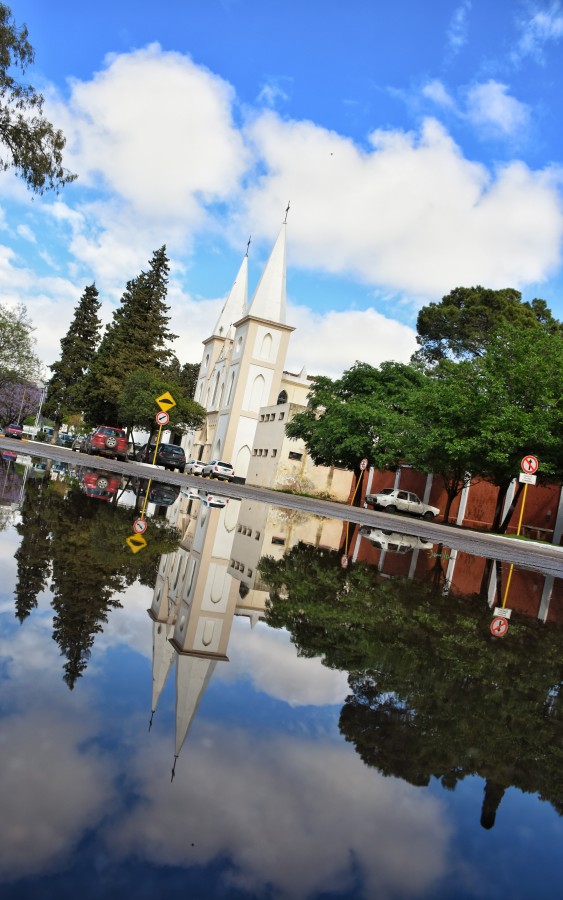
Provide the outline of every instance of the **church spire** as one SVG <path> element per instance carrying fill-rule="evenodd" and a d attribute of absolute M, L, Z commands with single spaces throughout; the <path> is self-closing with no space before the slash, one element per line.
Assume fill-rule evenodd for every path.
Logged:
<path fill-rule="evenodd" d="M 248 299 L 248 245 L 247 250 L 234 283 L 224 304 L 217 322 L 213 331 L 213 335 L 219 335 L 226 338 L 232 324 L 237 321 L 245 315 L 247 311 Z"/>
<path fill-rule="evenodd" d="M 284 221 L 275 244 L 252 299 L 248 313 L 251 316 L 280 324 L 285 324 L 286 298 L 286 221 Z"/>

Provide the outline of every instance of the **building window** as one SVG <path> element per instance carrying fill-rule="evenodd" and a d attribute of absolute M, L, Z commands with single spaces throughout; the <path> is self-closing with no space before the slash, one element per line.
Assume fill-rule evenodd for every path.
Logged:
<path fill-rule="evenodd" d="M 288 459 L 300 461 L 302 458 L 303 454 L 294 451 L 290 451 L 288 455 Z"/>
<path fill-rule="evenodd" d="M 272 449 L 271 453 L 272 457 L 275 457 L 277 454 L 277 449 Z"/>
<path fill-rule="evenodd" d="M 258 540 L 260 539 L 260 532 L 258 531 L 256 531 L 255 535 L 255 539 Z"/>
<path fill-rule="evenodd" d="M 285 418 L 285 414 L 284 412 L 280 412 L 279 415 L 279 420 L 283 420 Z"/>
<path fill-rule="evenodd" d="M 287 402 L 288 396 L 286 391 L 282 390 L 279 394 L 277 400 L 277 405 L 285 404 Z"/>
<path fill-rule="evenodd" d="M 271 540 L 271 543 L 275 545 L 285 545 L 285 541 L 283 537 L 273 536 Z"/>

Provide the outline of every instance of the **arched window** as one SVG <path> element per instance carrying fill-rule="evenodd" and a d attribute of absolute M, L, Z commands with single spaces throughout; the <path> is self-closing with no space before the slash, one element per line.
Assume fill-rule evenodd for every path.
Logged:
<path fill-rule="evenodd" d="M 279 394 L 277 400 L 277 405 L 281 405 L 287 403 L 288 397 L 287 392 L 283 389 Z"/>
<path fill-rule="evenodd" d="M 265 389 L 265 378 L 260 374 L 255 379 L 252 388 L 251 396 L 249 405 L 251 410 L 257 413 L 263 405 L 263 397 Z"/>
<path fill-rule="evenodd" d="M 271 355 L 273 342 L 271 333 L 267 332 L 263 337 L 262 342 L 260 353 L 260 358 L 264 359 L 269 360 Z"/>
<path fill-rule="evenodd" d="M 230 405 L 232 393 L 235 377 L 235 372 L 232 372 L 231 375 L 228 393 L 227 396 L 225 405 L 228 406 Z"/>
<path fill-rule="evenodd" d="M 214 389 L 212 403 L 212 407 L 215 408 L 216 401 L 219 384 L 220 373 L 218 371 L 217 373 L 215 383 L 215 387 Z"/>

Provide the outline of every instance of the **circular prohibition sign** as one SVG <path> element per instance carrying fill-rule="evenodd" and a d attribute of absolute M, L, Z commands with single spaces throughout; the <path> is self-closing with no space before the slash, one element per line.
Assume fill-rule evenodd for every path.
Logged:
<path fill-rule="evenodd" d="M 156 414 L 155 419 L 157 423 L 162 426 L 168 424 L 169 420 L 169 415 L 166 411 L 161 411 Z"/>
<path fill-rule="evenodd" d="M 136 534 L 142 534 L 146 531 L 147 527 L 147 523 L 145 519 L 141 518 L 137 518 L 133 524 L 133 529 Z"/>
<path fill-rule="evenodd" d="M 505 636 L 508 630 L 508 626 L 509 624 L 507 619 L 500 616 L 496 616 L 492 621 L 490 626 L 490 630 L 492 634 L 496 637 L 501 637 Z"/>
<path fill-rule="evenodd" d="M 529 474 L 533 474 L 537 472 L 539 465 L 538 460 L 535 456 L 530 454 L 524 457 L 521 461 L 521 467 L 522 471 Z"/>

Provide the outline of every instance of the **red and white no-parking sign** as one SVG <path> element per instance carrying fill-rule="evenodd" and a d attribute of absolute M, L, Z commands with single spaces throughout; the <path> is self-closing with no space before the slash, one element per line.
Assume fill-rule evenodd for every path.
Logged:
<path fill-rule="evenodd" d="M 134 521 L 133 525 L 133 529 L 136 534 L 143 534 L 147 528 L 147 524 L 146 520 L 142 518 L 139 518 Z"/>
<path fill-rule="evenodd" d="M 497 637 L 503 637 L 507 633 L 509 624 L 508 619 L 502 616 L 498 616 L 493 619 L 490 626 L 490 630 L 493 635 Z"/>
<path fill-rule="evenodd" d="M 156 414 L 155 418 L 157 423 L 161 426 L 163 426 L 169 423 L 169 415 L 166 411 L 161 411 Z"/>
<path fill-rule="evenodd" d="M 521 460 L 521 468 L 524 473 L 530 474 L 534 474 L 538 469 L 539 464 L 537 458 L 533 455 L 529 454 Z"/>

